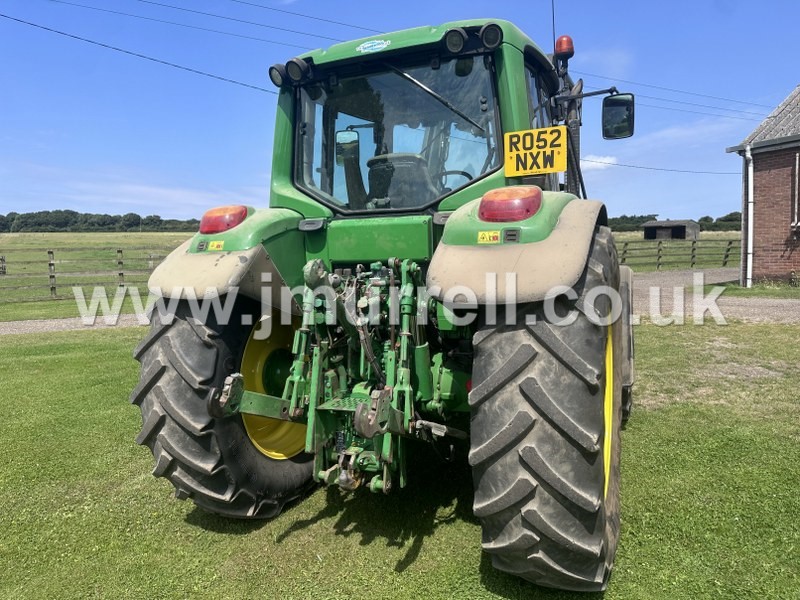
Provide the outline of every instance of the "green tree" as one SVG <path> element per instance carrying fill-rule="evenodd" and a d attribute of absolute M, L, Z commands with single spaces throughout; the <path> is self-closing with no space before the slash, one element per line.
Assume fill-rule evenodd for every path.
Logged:
<path fill-rule="evenodd" d="M 120 222 L 120 230 L 125 231 L 138 231 L 142 223 L 142 217 L 135 213 L 127 213 L 121 217 Z"/>
<path fill-rule="evenodd" d="M 161 229 L 162 220 L 160 216 L 154 215 L 150 215 L 142 218 L 142 229 L 145 231 L 160 231 Z"/>
<path fill-rule="evenodd" d="M 741 229 L 742 217 L 741 212 L 737 211 L 734 211 L 717 219 L 714 224 L 716 230 L 723 231 L 736 231 Z"/>
<path fill-rule="evenodd" d="M 713 226 L 714 220 L 711 216 L 702 216 L 698 221 L 701 231 L 705 231 L 709 230 Z"/>
<path fill-rule="evenodd" d="M 614 231 L 635 231 L 641 229 L 642 224 L 648 221 L 657 219 L 658 215 L 656 214 L 650 214 L 646 215 L 623 215 L 619 217 L 613 217 L 608 219 L 610 228 Z"/>

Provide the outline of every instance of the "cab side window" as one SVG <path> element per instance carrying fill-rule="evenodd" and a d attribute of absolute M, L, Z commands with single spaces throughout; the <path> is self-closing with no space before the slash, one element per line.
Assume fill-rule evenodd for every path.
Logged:
<path fill-rule="evenodd" d="M 544 83 L 543 78 L 539 76 L 538 70 L 529 66 L 526 69 L 526 76 L 528 87 L 529 111 L 531 126 L 532 129 L 549 127 L 553 124 L 552 119 L 552 108 L 550 103 L 551 93 Z M 559 174 L 553 173 L 539 177 L 543 180 L 541 184 L 537 182 L 536 185 L 541 185 L 544 189 L 555 190 L 560 190 L 560 181 Z"/>
<path fill-rule="evenodd" d="M 529 107 L 532 128 L 550 127 L 552 120 L 550 101 L 550 93 L 543 84 L 542 78 L 538 76 L 538 71 L 529 67 L 527 71 Z"/>

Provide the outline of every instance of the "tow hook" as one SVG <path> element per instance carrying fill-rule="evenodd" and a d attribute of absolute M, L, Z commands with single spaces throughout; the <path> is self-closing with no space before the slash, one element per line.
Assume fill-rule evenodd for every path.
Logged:
<path fill-rule="evenodd" d="M 236 413 L 238 409 L 244 390 L 243 377 L 239 372 L 226 377 L 221 390 L 217 388 L 211 388 L 206 399 L 208 415 L 214 418 L 224 418 Z"/>

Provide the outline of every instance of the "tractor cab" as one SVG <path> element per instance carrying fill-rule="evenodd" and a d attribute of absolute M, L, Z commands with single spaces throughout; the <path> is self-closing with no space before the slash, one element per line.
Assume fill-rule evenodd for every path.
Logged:
<path fill-rule="evenodd" d="M 348 42 L 271 67 L 270 78 L 280 89 L 280 107 L 293 118 L 277 136 L 291 143 L 292 162 L 284 155 L 276 165 L 302 194 L 329 209 L 331 215 L 450 211 L 488 190 L 509 185 L 530 184 L 556 192 L 563 186 L 557 172 L 570 171 L 573 184 L 579 179 L 578 142 L 581 98 L 588 96 L 568 78 L 567 62 L 573 53 L 571 40 L 564 35 L 553 58 L 548 57 L 515 27 L 507 22 L 464 21 L 435 28 L 420 28 L 362 41 Z M 603 137 L 620 138 L 632 134 L 632 97 L 620 95 L 604 105 Z M 574 126 L 551 139 L 541 134 L 528 145 L 504 141 L 504 133 L 544 129 L 571 120 Z M 287 207 L 297 205 L 273 188 L 273 207 L 289 200 Z M 481 182 L 480 189 L 466 192 Z"/>

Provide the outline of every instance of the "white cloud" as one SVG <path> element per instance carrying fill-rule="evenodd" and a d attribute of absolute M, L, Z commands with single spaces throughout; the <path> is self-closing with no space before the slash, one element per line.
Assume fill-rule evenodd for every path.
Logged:
<path fill-rule="evenodd" d="M 594 171 L 605 170 L 618 163 L 618 159 L 613 156 L 609 156 L 593 155 L 591 154 L 581 158 L 581 167 L 583 171 Z"/>

